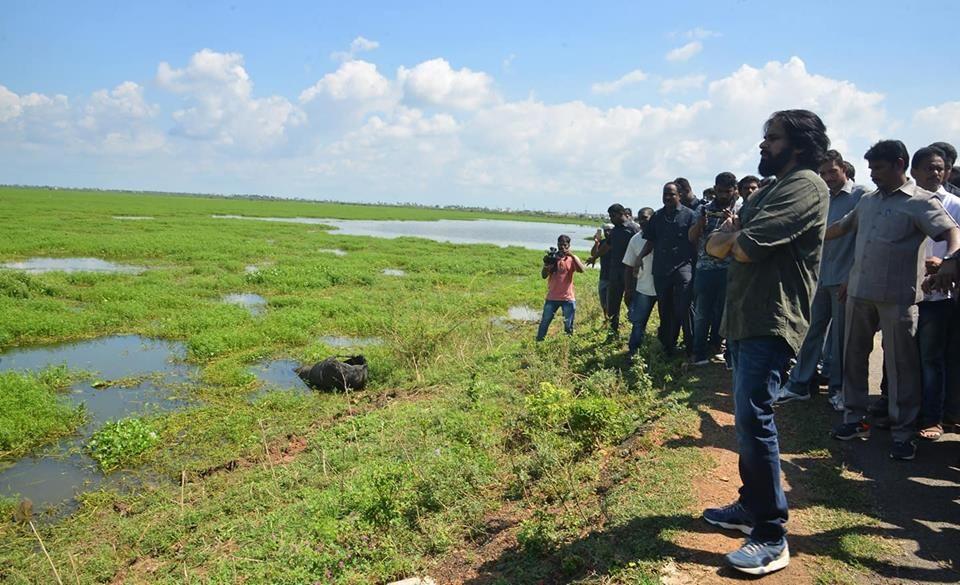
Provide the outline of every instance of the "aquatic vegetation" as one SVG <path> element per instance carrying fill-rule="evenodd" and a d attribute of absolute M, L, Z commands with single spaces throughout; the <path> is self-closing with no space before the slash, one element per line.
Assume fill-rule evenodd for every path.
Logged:
<path fill-rule="evenodd" d="M 104 470 L 110 470 L 122 465 L 133 461 L 158 444 L 160 440 L 158 432 L 150 423 L 138 418 L 129 418 L 106 424 L 97 431 L 87 443 L 86 447 L 92 456 Z"/>
<path fill-rule="evenodd" d="M 83 408 L 70 404 L 61 393 L 69 383 L 69 377 L 64 367 L 53 367 L 38 373 L 0 372 L 0 458 L 13 456 L 27 452 L 36 447 L 75 430 L 84 420 Z"/>

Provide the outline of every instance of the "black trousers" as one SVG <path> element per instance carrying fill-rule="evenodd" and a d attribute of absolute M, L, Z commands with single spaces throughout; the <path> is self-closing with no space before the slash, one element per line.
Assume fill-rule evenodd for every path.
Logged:
<path fill-rule="evenodd" d="M 681 328 L 684 332 L 684 336 L 688 346 L 692 345 L 693 334 L 689 331 L 690 326 L 689 317 L 692 289 L 692 268 L 689 264 L 664 275 L 654 275 L 654 283 L 658 298 L 658 310 L 661 324 L 659 336 L 665 352 L 669 354 L 675 351 Z"/>
<path fill-rule="evenodd" d="M 618 332 L 619 326 L 621 306 L 623 305 L 623 299 L 625 286 L 624 279 L 624 275 L 622 271 L 611 270 L 607 290 L 606 310 L 610 323 L 611 331 Z"/>

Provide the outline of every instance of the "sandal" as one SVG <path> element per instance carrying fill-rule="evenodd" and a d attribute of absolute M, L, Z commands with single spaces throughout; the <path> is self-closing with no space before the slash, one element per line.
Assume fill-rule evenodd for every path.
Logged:
<path fill-rule="evenodd" d="M 937 441 L 943 436 L 943 430 L 942 425 L 936 424 L 920 429 L 917 434 L 920 438 L 927 441 Z"/>

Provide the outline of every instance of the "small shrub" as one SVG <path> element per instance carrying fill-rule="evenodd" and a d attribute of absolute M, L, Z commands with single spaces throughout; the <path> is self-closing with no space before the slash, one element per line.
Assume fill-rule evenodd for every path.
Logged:
<path fill-rule="evenodd" d="M 95 433 L 87 445 L 88 451 L 104 470 L 111 470 L 123 464 L 133 461 L 159 443 L 159 435 L 151 425 L 141 419 L 131 418 L 108 423 Z"/>
<path fill-rule="evenodd" d="M 538 510 L 533 517 L 522 522 L 517 534 L 517 541 L 525 551 L 540 555 L 545 555 L 552 551 L 560 539 L 558 531 L 552 517 L 542 510 Z"/>

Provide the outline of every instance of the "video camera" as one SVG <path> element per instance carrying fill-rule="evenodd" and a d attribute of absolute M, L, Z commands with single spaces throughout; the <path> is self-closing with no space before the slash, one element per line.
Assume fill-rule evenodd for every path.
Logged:
<path fill-rule="evenodd" d="M 543 258 L 543 264 L 549 266 L 554 265 L 566 255 L 555 247 L 550 247 Z"/>

